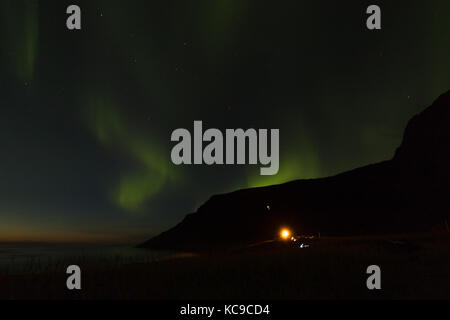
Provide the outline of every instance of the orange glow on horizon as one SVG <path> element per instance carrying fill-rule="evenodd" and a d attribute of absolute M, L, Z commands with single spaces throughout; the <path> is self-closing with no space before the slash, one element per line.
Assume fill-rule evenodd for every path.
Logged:
<path fill-rule="evenodd" d="M 112 230 L 109 232 L 90 232 L 86 230 L 82 231 L 69 230 L 59 227 L 50 227 L 25 225 L 18 223 L 7 223 L 0 225 L 0 243 L 19 243 L 23 242 L 52 243 L 78 243 L 95 244 L 128 243 L 134 243 L 136 240 L 130 235 Z"/>

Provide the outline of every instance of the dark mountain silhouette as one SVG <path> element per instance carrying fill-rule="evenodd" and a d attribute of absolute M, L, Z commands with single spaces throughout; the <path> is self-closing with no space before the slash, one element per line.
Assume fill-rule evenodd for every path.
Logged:
<path fill-rule="evenodd" d="M 409 121 L 405 130 L 403 140 L 393 159 L 359 168 L 330 177 L 310 180 L 297 180 L 279 185 L 235 191 L 231 193 L 213 196 L 194 213 L 187 215 L 183 221 L 171 229 L 147 241 L 139 246 L 157 249 L 196 249 L 226 246 L 270 239 L 275 237 L 283 225 L 289 227 L 297 233 L 315 233 L 319 232 L 323 235 L 358 235 L 400 233 L 428 231 L 438 225 L 443 225 L 449 215 L 450 199 L 450 91 L 442 95 L 429 107 Z"/>

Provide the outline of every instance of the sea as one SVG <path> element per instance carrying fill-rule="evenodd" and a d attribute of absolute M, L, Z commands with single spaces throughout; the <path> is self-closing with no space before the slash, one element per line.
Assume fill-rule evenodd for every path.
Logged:
<path fill-rule="evenodd" d="M 158 261 L 173 258 L 176 254 L 172 251 L 155 251 L 146 249 L 136 248 L 130 245 L 109 245 L 65 244 L 46 244 L 28 243 L 22 244 L 0 243 L 0 272 L 5 271 L 14 273 L 33 272 L 38 272 L 48 270 L 56 266 L 76 264 L 84 262 L 93 263 L 117 264 L 138 263 L 145 263 Z"/>

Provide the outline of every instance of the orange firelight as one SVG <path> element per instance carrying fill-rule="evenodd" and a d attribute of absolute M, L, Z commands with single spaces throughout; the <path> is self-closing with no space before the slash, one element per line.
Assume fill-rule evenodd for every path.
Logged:
<path fill-rule="evenodd" d="M 280 233 L 281 238 L 284 240 L 286 240 L 290 238 L 291 234 L 291 232 L 287 229 L 282 229 Z"/>

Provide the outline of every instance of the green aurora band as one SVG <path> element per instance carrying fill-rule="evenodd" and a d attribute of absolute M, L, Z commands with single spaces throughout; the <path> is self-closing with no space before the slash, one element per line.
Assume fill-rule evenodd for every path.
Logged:
<path fill-rule="evenodd" d="M 26 82 L 33 80 L 36 59 L 39 29 L 38 8 L 38 0 L 3 0 L 0 6 L 1 10 L 1 21 L 0 26 L 2 30 L 4 44 L 2 44 L 4 48 L 9 48 L 2 54 L 6 55 L 5 66 L 12 69 L 11 72 L 16 76 L 19 81 Z"/>
<path fill-rule="evenodd" d="M 87 117 L 90 128 L 94 133 L 99 142 L 104 146 L 115 150 L 119 150 L 124 153 L 136 163 L 136 169 L 132 172 L 127 172 L 121 175 L 119 184 L 112 192 L 113 202 L 123 209 L 130 212 L 138 212 L 142 211 L 147 200 L 159 193 L 164 187 L 169 180 L 173 182 L 177 177 L 170 169 L 170 163 L 165 151 L 157 143 L 138 134 L 124 121 L 122 116 L 117 108 L 111 106 L 101 102 L 91 104 L 87 110 Z"/>

